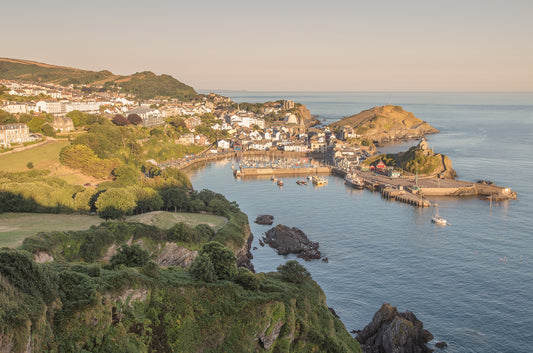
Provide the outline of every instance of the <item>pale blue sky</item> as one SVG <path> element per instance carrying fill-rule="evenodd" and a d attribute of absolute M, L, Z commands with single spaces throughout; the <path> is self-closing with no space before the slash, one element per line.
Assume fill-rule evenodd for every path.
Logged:
<path fill-rule="evenodd" d="M 522 0 L 370 1 L 351 0 L 309 1 L 274 0 L 178 1 L 114 1 L 18 0 L 2 4 L 0 16 L 3 32 L 0 42 L 0 57 L 27 59 L 53 64 L 95 70 L 108 69 L 114 73 L 125 74 L 148 70 L 158 73 L 167 73 L 197 89 L 298 90 L 362 91 L 369 90 L 533 91 L 533 0 Z"/>

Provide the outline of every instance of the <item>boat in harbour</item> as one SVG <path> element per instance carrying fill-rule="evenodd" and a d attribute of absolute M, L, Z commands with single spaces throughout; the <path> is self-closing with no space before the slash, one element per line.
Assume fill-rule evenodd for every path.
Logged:
<path fill-rule="evenodd" d="M 324 185 L 328 183 L 328 179 L 324 177 L 318 176 L 313 176 L 312 179 L 313 184 L 319 186 Z"/>
<path fill-rule="evenodd" d="M 439 216 L 436 216 L 432 218 L 431 222 L 436 224 L 439 225 L 446 225 L 448 224 L 447 220 Z"/>
<path fill-rule="evenodd" d="M 282 180 L 278 180 L 277 183 L 278 186 L 283 186 L 283 184 L 284 184 Z"/>
<path fill-rule="evenodd" d="M 345 183 L 350 186 L 356 189 L 362 189 L 364 188 L 364 184 L 362 180 L 354 174 L 347 174 L 345 177 Z"/>

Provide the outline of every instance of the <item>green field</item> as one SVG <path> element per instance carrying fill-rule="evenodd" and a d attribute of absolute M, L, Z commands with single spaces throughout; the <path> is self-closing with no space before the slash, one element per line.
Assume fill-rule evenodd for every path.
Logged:
<path fill-rule="evenodd" d="M 32 162 L 35 169 L 42 169 L 49 170 L 52 172 L 60 166 L 59 157 L 59 153 L 62 148 L 70 144 L 70 142 L 62 140 L 63 141 L 52 141 L 40 146 L 34 147 L 23 151 L 7 154 L 0 154 L 0 170 L 10 172 L 26 171 L 28 170 L 27 166 L 28 162 Z"/>
<path fill-rule="evenodd" d="M 21 245 L 23 240 L 27 237 L 35 235 L 40 232 L 85 230 L 91 226 L 100 224 L 104 220 L 96 216 L 59 214 L 12 213 L 0 214 L 0 247 L 9 247 L 13 248 Z M 161 211 L 157 211 L 133 216 L 127 218 L 127 222 L 138 222 L 156 226 L 160 228 L 167 229 L 171 228 L 174 223 L 183 222 L 194 227 L 198 224 L 206 224 L 216 230 L 220 229 L 227 221 L 226 218 L 218 216 L 193 213 L 174 213 Z"/>
<path fill-rule="evenodd" d="M 138 222 L 150 225 L 154 225 L 163 229 L 169 229 L 176 223 L 183 222 L 193 227 L 199 224 L 206 224 L 213 228 L 216 232 L 227 222 L 226 218 L 219 216 L 194 213 L 178 213 L 158 211 L 142 214 L 133 216 L 127 218 L 127 222 Z"/>
<path fill-rule="evenodd" d="M 40 232 L 78 230 L 84 230 L 90 228 L 91 225 L 97 225 L 104 221 L 96 216 L 69 215 L 63 214 L 46 214 L 24 213 L 5 213 L 0 215 L 0 247 L 17 247 L 21 245 L 23 240 L 27 237 L 32 236 Z"/>

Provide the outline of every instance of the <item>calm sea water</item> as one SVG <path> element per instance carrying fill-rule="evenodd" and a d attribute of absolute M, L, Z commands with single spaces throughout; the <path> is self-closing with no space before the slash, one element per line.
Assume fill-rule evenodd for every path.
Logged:
<path fill-rule="evenodd" d="M 476 198 L 441 198 L 431 200 L 438 204 L 438 213 L 452 224 L 444 227 L 431 224 L 430 219 L 437 212 L 437 208 L 419 209 L 399 203 L 383 200 L 378 193 L 348 189 L 340 178 L 329 176 L 329 185 L 322 187 L 300 186 L 295 183 L 297 178 L 284 178 L 285 186 L 281 189 L 268 179 L 233 179 L 230 161 L 217 162 L 191 172 L 191 180 L 196 189 L 208 188 L 224 194 L 228 199 L 237 201 L 252 222 L 258 214 L 273 214 L 275 222 L 300 228 L 314 241 L 320 242 L 320 251 L 329 258 L 329 264 L 319 261 L 303 262 L 326 293 L 328 304 L 337 311 L 348 330 L 361 329 L 368 324 L 383 302 L 388 302 L 402 310 L 412 310 L 437 340 L 448 342 L 447 352 L 531 352 L 533 317 L 533 233 L 532 229 L 533 193 L 531 188 L 533 180 L 533 93 L 347 93 L 243 92 L 220 92 L 238 102 L 261 102 L 285 98 L 301 102 L 327 123 L 372 107 L 390 103 L 399 105 L 439 129 L 440 134 L 429 136 L 429 144 L 436 152 L 448 154 L 461 180 L 487 179 L 509 187 L 518 192 L 519 200 L 491 204 Z M 258 238 L 271 227 L 250 223 L 255 237 L 254 264 L 258 272 L 274 271 L 278 265 L 293 257 L 279 257 L 272 248 L 258 246 Z M 410 144 L 402 144 L 381 149 L 385 151 L 405 150 Z"/>

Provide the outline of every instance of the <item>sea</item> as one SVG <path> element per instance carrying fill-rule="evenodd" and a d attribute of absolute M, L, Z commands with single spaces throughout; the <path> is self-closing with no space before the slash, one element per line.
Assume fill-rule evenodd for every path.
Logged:
<path fill-rule="evenodd" d="M 339 119 L 373 107 L 388 104 L 399 105 L 441 131 L 427 137 L 431 148 L 450 157 L 459 179 L 468 181 L 489 180 L 518 192 L 518 200 L 491 203 L 474 197 L 429 199 L 436 207 L 419 208 L 381 198 L 379 193 L 348 188 L 340 177 L 329 176 L 329 184 L 321 187 L 296 185 L 296 177 L 283 178 L 285 184 L 281 189 L 268 178 L 236 179 L 232 174 L 233 160 L 219 161 L 191 170 L 190 175 L 194 189 L 207 188 L 223 194 L 230 200 L 236 201 L 249 218 L 253 236 L 253 263 L 257 272 L 270 272 L 294 256 L 279 256 L 273 248 L 260 246 L 258 241 L 270 227 L 252 223 L 258 214 L 274 215 L 274 223 L 302 229 L 311 240 L 320 243 L 320 250 L 330 262 L 298 260 L 307 268 L 326 294 L 327 304 L 335 310 L 348 330 L 363 330 L 383 303 L 390 303 L 401 311 L 412 311 L 435 337 L 429 346 L 444 340 L 448 346 L 443 352 L 533 352 L 533 93 L 439 92 L 274 92 L 218 91 L 236 102 L 261 102 L 290 99 L 303 104 L 326 125 Z M 406 150 L 419 141 L 409 141 L 378 148 L 383 152 L 396 152 Z M 451 225 L 439 226 L 431 223 L 431 218 L 437 214 L 448 220 Z"/>

